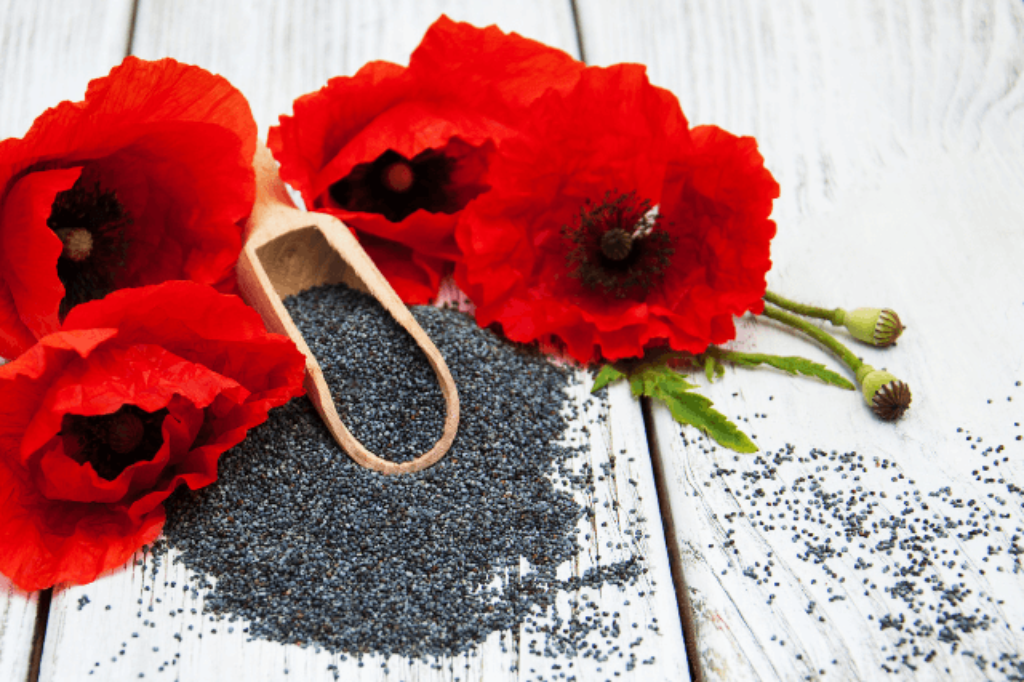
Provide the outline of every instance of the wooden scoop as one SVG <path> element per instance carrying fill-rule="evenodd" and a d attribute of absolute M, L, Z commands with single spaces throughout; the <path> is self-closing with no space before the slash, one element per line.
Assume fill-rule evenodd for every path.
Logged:
<path fill-rule="evenodd" d="M 455 384 L 447 366 L 437 349 L 346 226 L 330 215 L 296 209 L 277 173 L 277 166 L 269 150 L 261 144 L 254 159 L 257 190 L 254 208 L 246 226 L 247 238 L 237 264 L 238 285 L 244 300 L 259 312 L 268 329 L 290 337 L 306 357 L 305 389 L 336 441 L 351 458 L 363 466 L 387 474 L 415 472 L 434 464 L 447 452 L 455 437 L 459 419 L 459 404 Z M 446 405 L 446 417 L 442 436 L 432 449 L 411 461 L 396 463 L 378 457 L 363 446 L 342 423 L 319 365 L 283 304 L 281 299 L 312 287 L 332 283 L 342 283 L 372 295 L 412 337 L 423 351 L 437 376 Z"/>

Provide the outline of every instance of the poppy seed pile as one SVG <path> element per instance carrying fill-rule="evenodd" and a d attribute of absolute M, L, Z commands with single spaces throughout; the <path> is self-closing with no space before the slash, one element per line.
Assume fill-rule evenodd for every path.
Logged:
<path fill-rule="evenodd" d="M 225 618 L 247 620 L 249 637 L 318 646 L 343 655 L 381 654 L 426 659 L 470 651 L 492 632 L 530 626 L 562 593 L 635 584 L 646 573 L 641 555 L 619 556 L 578 576 L 557 578 L 558 569 L 581 553 L 578 523 L 595 513 L 575 500 L 573 491 L 593 491 L 594 473 L 588 464 L 571 463 L 582 451 L 564 438 L 575 417 L 566 396 L 574 373 L 506 343 L 458 312 L 421 306 L 412 312 L 446 359 L 459 389 L 462 412 L 457 438 L 448 454 L 434 466 L 416 474 L 385 476 L 358 466 L 339 449 L 306 397 L 272 411 L 267 422 L 221 458 L 219 482 L 197 492 L 180 492 L 167 502 L 166 542 L 211 591 L 205 597 L 205 611 Z M 362 443 L 380 456 L 403 462 L 430 448 L 441 434 L 445 408 L 434 373 L 413 341 L 371 297 L 337 284 L 308 290 L 284 301 L 323 370 L 345 424 Z M 620 633 L 619 613 L 602 612 L 583 595 L 569 619 L 557 619 L 556 627 L 536 627 L 522 645 L 549 657 L 615 657 L 630 668 L 640 662 L 613 643 L 605 650 L 583 641 L 591 632 L 612 642 Z"/>

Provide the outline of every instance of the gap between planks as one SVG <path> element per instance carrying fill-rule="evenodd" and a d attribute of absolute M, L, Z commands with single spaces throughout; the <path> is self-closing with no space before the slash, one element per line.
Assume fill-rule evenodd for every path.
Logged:
<path fill-rule="evenodd" d="M 691 682 L 705 682 L 697 642 L 697 625 L 687 587 L 674 520 L 669 502 L 669 488 L 666 484 L 662 449 L 660 445 L 652 411 L 651 399 L 644 396 L 641 400 L 641 407 L 655 487 L 657 494 L 665 544 L 668 552 L 669 562 L 677 603 L 679 616 L 686 649 Z"/>

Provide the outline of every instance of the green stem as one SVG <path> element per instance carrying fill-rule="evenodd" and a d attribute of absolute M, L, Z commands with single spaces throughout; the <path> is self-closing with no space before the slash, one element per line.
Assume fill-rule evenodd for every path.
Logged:
<path fill-rule="evenodd" d="M 809 336 L 824 346 L 844 362 L 854 374 L 864 365 L 863 361 L 851 352 L 848 348 L 826 332 L 814 325 L 802 319 L 767 304 L 762 315 L 787 325 Z"/>
<path fill-rule="evenodd" d="M 744 353 L 739 351 L 735 351 L 716 346 L 709 346 L 704 352 L 717 360 L 722 360 L 733 361 L 737 359 L 741 361 L 746 359 L 750 354 Z"/>
<path fill-rule="evenodd" d="M 763 299 L 777 306 L 786 310 L 810 317 L 827 320 L 834 325 L 841 325 L 843 321 L 844 311 L 838 308 L 834 309 L 829 309 L 798 303 L 785 298 L 767 290 Z"/>

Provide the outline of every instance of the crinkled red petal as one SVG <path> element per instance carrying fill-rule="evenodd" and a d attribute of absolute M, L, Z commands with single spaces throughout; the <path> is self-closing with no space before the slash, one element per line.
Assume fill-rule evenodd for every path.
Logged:
<path fill-rule="evenodd" d="M 0 276 L 0 358 L 14 358 L 26 349 L 31 347 L 35 340 L 34 334 L 24 323 L 21 319 L 12 293 L 5 280 Z"/>
<path fill-rule="evenodd" d="M 152 131 L 152 126 L 171 122 L 213 125 L 230 131 L 240 140 L 239 157 L 250 162 L 255 153 L 256 127 L 245 97 L 225 79 L 198 67 L 180 63 L 170 58 L 152 61 L 128 57 L 105 77 L 91 80 L 83 102 L 63 102 L 41 114 L 25 136 L 0 147 L 0 185 L 5 186 L 14 175 L 41 162 L 51 162 L 66 167 L 82 161 L 100 158 L 129 145 Z"/>
<path fill-rule="evenodd" d="M 770 243 L 776 232 L 775 223 L 769 219 L 773 201 L 779 194 L 779 186 L 764 165 L 753 138 L 735 136 L 714 126 L 700 126 L 693 130 L 694 148 L 671 161 L 668 168 L 661 213 L 688 247 L 686 252 L 698 254 L 702 277 L 700 283 L 691 283 L 711 343 L 721 343 L 724 335 L 732 333 L 732 325 L 714 321 L 720 315 L 740 315 L 747 311 L 760 312 L 766 286 L 765 275 L 771 266 Z M 659 301 L 674 310 L 684 309 L 672 296 L 689 289 L 678 286 L 665 288 Z"/>
<path fill-rule="evenodd" d="M 102 573 L 125 563 L 140 546 L 153 542 L 158 537 L 165 518 L 163 507 L 157 507 L 149 514 L 137 520 L 130 519 L 124 511 L 105 504 L 53 501 L 44 497 L 38 488 L 27 483 L 27 474 L 5 457 L 0 457 L 0 571 L 23 590 L 31 591 L 48 588 L 60 582 L 79 584 L 91 582 Z"/>
<path fill-rule="evenodd" d="M 247 402 L 268 401 L 269 406 L 279 405 L 302 393 L 304 358 L 287 337 L 267 333 L 259 314 L 235 296 L 221 294 L 209 287 L 186 281 L 173 281 L 157 285 L 117 291 L 100 301 L 93 301 L 74 308 L 65 321 L 63 329 L 77 329 L 99 327 L 118 327 L 118 343 L 130 344 L 156 341 L 168 351 L 236 381 L 252 393 Z"/>
<path fill-rule="evenodd" d="M 465 106 L 487 111 L 505 103 L 512 108 L 524 107 L 550 89 L 565 93 L 575 85 L 585 65 L 565 52 L 513 33 L 505 33 L 494 25 L 481 29 L 464 22 L 454 22 L 443 14 L 426 32 L 420 44 L 411 56 L 409 69 L 417 80 L 436 97 L 444 96 L 456 99 Z"/>
<path fill-rule="evenodd" d="M 414 249 L 421 255 L 441 261 L 451 261 L 458 257 L 459 252 L 454 237 L 454 228 L 457 221 L 456 216 L 419 210 L 396 224 L 379 214 L 362 212 L 353 212 L 335 208 L 321 210 L 333 215 L 354 231 L 361 242 L 379 240 L 406 246 L 400 257 L 406 259 L 404 252 Z M 375 260 L 376 265 L 381 268 L 383 263 Z M 422 240 L 417 240 L 417 235 L 422 235 Z M 367 237 L 375 238 L 368 241 Z"/>

